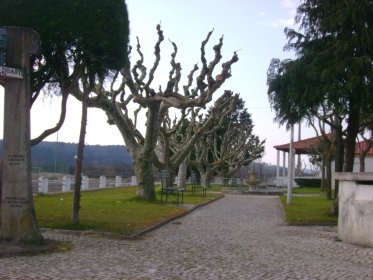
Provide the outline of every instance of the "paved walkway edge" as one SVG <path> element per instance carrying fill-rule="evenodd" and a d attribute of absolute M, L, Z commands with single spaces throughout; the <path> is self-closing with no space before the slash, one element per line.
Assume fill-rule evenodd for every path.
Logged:
<path fill-rule="evenodd" d="M 159 228 L 164 225 L 173 221 L 189 214 L 195 210 L 214 202 L 220 199 L 224 198 L 224 195 L 219 197 L 215 198 L 204 203 L 196 206 L 181 214 L 177 215 L 145 229 L 135 233 L 126 235 L 122 234 L 107 232 L 102 232 L 90 230 L 85 231 L 71 230 L 58 229 L 50 228 L 42 228 L 41 231 L 44 232 L 49 231 L 54 232 L 58 232 L 64 234 L 70 234 L 79 236 L 80 235 L 86 235 L 84 236 L 94 235 L 108 238 L 121 239 L 135 239 L 144 235 Z"/>
<path fill-rule="evenodd" d="M 189 214 L 199 208 L 207 205 L 223 198 L 224 198 L 224 196 L 220 196 L 204 203 L 196 206 L 185 212 L 179 215 L 175 216 L 160 223 L 156 225 L 150 227 L 134 234 L 126 236 L 126 239 L 132 239 L 137 238 L 159 228 L 160 227 L 173 221 Z"/>

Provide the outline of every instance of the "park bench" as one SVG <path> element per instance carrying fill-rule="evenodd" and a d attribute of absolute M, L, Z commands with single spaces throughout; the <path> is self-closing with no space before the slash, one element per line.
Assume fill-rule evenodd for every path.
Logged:
<path fill-rule="evenodd" d="M 175 194 L 176 194 L 178 204 L 180 201 L 180 195 L 181 197 L 181 203 L 183 203 L 183 196 L 184 188 L 174 187 L 173 184 L 169 185 L 169 174 L 168 170 L 161 170 L 160 172 L 161 186 L 161 203 L 163 203 L 163 198 L 165 195 L 165 202 L 170 201 L 171 203 L 170 197 Z"/>
<path fill-rule="evenodd" d="M 201 190 L 201 192 L 202 196 L 206 196 L 206 192 L 207 188 L 206 186 L 199 185 L 197 181 L 197 178 L 195 173 L 191 173 L 191 178 L 190 176 L 192 188 L 192 195 L 195 196 L 197 190 Z"/>

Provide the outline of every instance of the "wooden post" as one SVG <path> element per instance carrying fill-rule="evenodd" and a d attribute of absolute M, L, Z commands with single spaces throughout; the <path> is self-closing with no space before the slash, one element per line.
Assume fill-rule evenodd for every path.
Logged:
<path fill-rule="evenodd" d="M 5 27 L 8 38 L 8 45 L 6 49 L 6 67 L 10 67 L 24 71 L 22 79 L 6 79 L 3 83 L 5 89 L 4 108 L 4 132 L 2 169 L 3 173 L 2 183 L 1 224 L 1 230 L 2 238 L 17 243 L 29 243 L 40 244 L 43 240 L 37 224 L 34 208 L 32 192 L 31 169 L 30 124 L 30 102 L 31 98 L 30 85 L 30 55 L 36 55 L 40 50 L 40 39 L 38 34 L 34 31 L 30 29 L 14 27 Z"/>

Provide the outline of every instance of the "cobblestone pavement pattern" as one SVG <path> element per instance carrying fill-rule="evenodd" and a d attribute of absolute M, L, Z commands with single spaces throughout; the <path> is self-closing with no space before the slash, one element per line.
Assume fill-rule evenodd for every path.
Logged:
<path fill-rule="evenodd" d="M 197 210 L 188 215 L 147 234 L 139 240 L 121 240 L 47 232 L 46 237 L 61 240 L 70 240 L 74 245 L 74 249 L 68 252 L 34 256 L 11 257 L 0 259 L 0 279 L 329 279 L 373 279 L 373 249 L 356 246 L 337 241 L 336 227 L 289 227 L 284 225 L 281 208 L 278 198 L 270 197 L 231 195 Z"/>

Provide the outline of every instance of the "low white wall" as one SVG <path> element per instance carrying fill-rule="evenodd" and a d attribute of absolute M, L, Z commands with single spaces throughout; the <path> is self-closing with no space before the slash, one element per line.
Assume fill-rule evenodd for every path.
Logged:
<path fill-rule="evenodd" d="M 335 176 L 338 181 L 339 179 L 339 207 L 338 230 L 338 236 L 342 241 L 365 246 L 373 247 L 373 172 L 369 172 L 365 173 L 336 173 Z"/>

